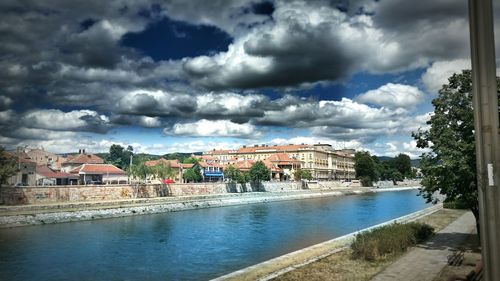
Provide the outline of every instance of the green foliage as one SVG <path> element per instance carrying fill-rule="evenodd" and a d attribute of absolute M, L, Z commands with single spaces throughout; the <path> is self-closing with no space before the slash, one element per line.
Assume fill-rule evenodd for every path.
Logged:
<path fill-rule="evenodd" d="M 0 186 L 7 183 L 8 179 L 16 174 L 18 170 L 18 167 L 17 162 L 15 158 L 7 154 L 3 146 L 0 146 Z"/>
<path fill-rule="evenodd" d="M 175 153 L 171 153 L 163 155 L 162 158 L 163 158 L 167 160 L 175 160 L 175 159 L 179 160 L 180 163 L 184 163 L 185 159 L 190 158 L 192 155 L 192 153 L 181 153 L 177 152 Z"/>
<path fill-rule="evenodd" d="M 129 175 L 140 180 L 146 181 L 148 177 L 148 175 L 152 175 L 154 174 L 154 170 L 152 168 L 145 165 L 144 162 L 142 162 L 136 165 L 132 165 L 128 171 Z"/>
<path fill-rule="evenodd" d="M 423 177 L 421 183 L 423 187 L 421 194 L 429 201 L 437 201 L 433 196 L 436 191 L 447 196 L 448 201 L 460 200 L 473 212 L 477 221 L 479 213 L 476 168 L 476 163 L 473 110 L 472 105 L 472 82 L 470 70 L 465 70 L 458 74 L 454 74 L 448 79 L 449 83 L 443 86 L 439 93 L 438 97 L 433 100 L 434 114 L 427 123 L 431 129 L 424 130 L 420 129 L 412 134 L 420 148 L 430 148 L 432 152 L 424 153 L 421 158 L 420 167 Z"/>
<path fill-rule="evenodd" d="M 385 181 L 390 180 L 394 182 L 401 181 L 406 177 L 412 179 L 416 177 L 416 171 L 411 167 L 412 161 L 408 155 L 404 154 L 399 154 L 396 158 L 384 157 L 379 158 L 375 156 L 371 156 L 375 164 L 375 178 L 378 180 L 383 180 Z"/>
<path fill-rule="evenodd" d="M 402 177 L 402 178 L 406 177 L 410 177 L 411 173 L 411 160 L 409 156 L 405 154 L 398 154 L 392 161 L 392 165 L 399 173 Z"/>
<path fill-rule="evenodd" d="M 199 162 L 199 159 L 194 157 L 189 157 L 185 158 L 182 162 L 182 163 L 187 164 L 195 164 Z"/>
<path fill-rule="evenodd" d="M 368 261 L 375 261 L 382 260 L 389 256 L 406 251 L 410 247 L 424 241 L 432 235 L 434 231 L 432 227 L 426 224 L 414 222 L 409 222 L 411 223 L 401 224 L 397 223 L 385 226 L 361 233 L 356 236 L 355 241 L 351 244 L 351 248 L 353 251 L 353 257 L 357 259 L 364 259 Z"/>
<path fill-rule="evenodd" d="M 129 145 L 126 149 L 120 145 L 116 144 L 112 144 L 110 148 L 109 153 L 106 157 L 105 159 L 107 164 L 112 164 L 122 169 L 126 169 L 129 165 L 130 161 L 130 158 L 133 154 L 133 150 L 132 146 Z"/>
<path fill-rule="evenodd" d="M 224 177 L 230 181 L 231 182 L 237 181 L 238 177 L 240 176 L 241 172 L 232 165 L 228 165 L 224 170 Z"/>
<path fill-rule="evenodd" d="M 310 170 L 302 169 L 297 169 L 294 173 L 294 179 L 297 180 L 301 180 L 303 179 L 308 180 L 312 180 L 312 178 L 313 178 L 311 173 Z"/>
<path fill-rule="evenodd" d="M 244 172 L 238 171 L 239 172 L 236 179 L 236 182 L 240 184 L 244 184 L 250 182 L 250 176 L 248 172 Z"/>
<path fill-rule="evenodd" d="M 165 179 L 172 179 L 174 176 L 175 178 L 176 171 L 171 167 L 170 163 L 167 163 L 166 165 L 163 163 L 160 164 L 152 167 L 152 172 L 157 178 L 162 180 Z"/>
<path fill-rule="evenodd" d="M 453 209 L 468 209 L 467 203 L 462 201 L 462 200 L 457 199 L 452 201 L 447 200 L 446 199 L 444 203 L 443 201 L 443 206 L 444 208 Z"/>
<path fill-rule="evenodd" d="M 362 181 L 363 186 L 372 186 L 372 182 L 378 180 L 378 176 L 376 163 L 368 151 L 361 151 L 356 153 L 354 158 L 355 162 L 354 167 L 356 173 L 356 177 Z"/>
<path fill-rule="evenodd" d="M 262 161 L 257 161 L 257 162 L 253 164 L 249 172 L 251 182 L 259 183 L 262 181 L 266 181 L 270 179 L 270 172 L 269 170 Z"/>
<path fill-rule="evenodd" d="M 201 182 L 202 178 L 202 177 L 199 166 L 196 165 L 184 171 L 183 178 L 186 182 Z"/>

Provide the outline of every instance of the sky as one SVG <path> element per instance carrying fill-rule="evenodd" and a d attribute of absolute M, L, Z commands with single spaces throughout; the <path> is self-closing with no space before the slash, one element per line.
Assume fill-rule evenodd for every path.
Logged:
<path fill-rule="evenodd" d="M 132 145 L 135 151 L 155 154 L 204 151 L 214 149 L 231 149 L 253 144 L 328 143 L 337 149 L 348 148 L 367 151 L 380 156 L 393 156 L 403 152 L 416 159 L 421 153 L 411 136 L 411 132 L 427 128 L 426 122 L 433 110 L 431 102 L 451 74 L 470 67 L 469 27 L 466 1 L 446 0 L 311 0 L 307 1 L 213 0 L 174 0 L 156 1 L 142 0 L 28 1 L 6 0 L 0 3 L 0 144 L 11 150 L 19 146 L 38 147 L 57 153 L 73 152 L 83 148 L 91 152 L 107 152 L 111 144 Z M 500 37 L 500 3 L 494 3 L 495 25 L 496 39 Z M 500 39 L 496 43 L 496 53 L 500 55 Z"/>

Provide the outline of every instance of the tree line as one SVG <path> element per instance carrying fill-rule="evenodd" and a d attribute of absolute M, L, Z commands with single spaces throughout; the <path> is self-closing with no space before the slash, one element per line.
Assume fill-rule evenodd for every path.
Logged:
<path fill-rule="evenodd" d="M 354 158 L 355 162 L 354 168 L 356 173 L 356 177 L 360 180 L 363 186 L 373 186 L 373 182 L 380 181 L 391 181 L 395 182 L 404 180 L 406 178 L 413 179 L 417 177 L 417 169 L 411 166 L 411 160 L 409 156 L 405 154 L 399 154 L 394 158 L 386 160 L 381 160 L 376 156 L 371 154 L 367 151 L 361 151 L 356 153 Z"/>

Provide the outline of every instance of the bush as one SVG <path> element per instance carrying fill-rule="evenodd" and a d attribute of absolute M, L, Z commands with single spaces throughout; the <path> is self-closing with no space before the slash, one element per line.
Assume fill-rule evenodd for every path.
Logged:
<path fill-rule="evenodd" d="M 366 176 L 362 177 L 360 177 L 360 180 L 363 187 L 372 187 L 373 185 L 373 183 L 370 177 Z"/>
<path fill-rule="evenodd" d="M 462 200 L 457 199 L 455 200 L 446 202 L 446 200 L 443 204 L 443 207 L 449 209 L 469 209 L 469 208 L 466 203 Z"/>
<path fill-rule="evenodd" d="M 433 234 L 434 229 L 430 226 L 426 224 L 414 222 L 403 224 L 396 223 L 358 234 L 350 248 L 353 250 L 353 258 L 358 259 L 364 259 L 368 261 L 375 261 L 382 260 L 389 256 L 406 251 L 410 247 L 425 240 Z"/>

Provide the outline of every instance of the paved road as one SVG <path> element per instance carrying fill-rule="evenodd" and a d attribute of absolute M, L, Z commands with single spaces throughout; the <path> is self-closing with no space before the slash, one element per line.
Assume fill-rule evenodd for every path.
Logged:
<path fill-rule="evenodd" d="M 464 240 L 475 230 L 475 219 L 471 212 L 467 212 L 445 228 L 439 232 L 429 241 L 424 244 L 418 246 L 409 252 L 397 261 L 375 276 L 371 281 L 428 281 L 432 281 L 447 264 L 447 256 L 453 248 L 460 244 Z"/>

